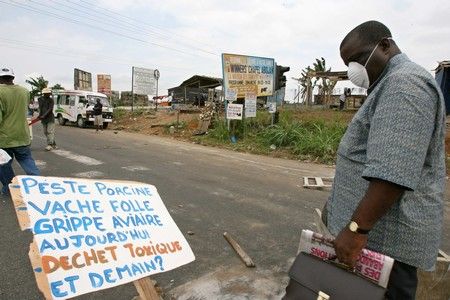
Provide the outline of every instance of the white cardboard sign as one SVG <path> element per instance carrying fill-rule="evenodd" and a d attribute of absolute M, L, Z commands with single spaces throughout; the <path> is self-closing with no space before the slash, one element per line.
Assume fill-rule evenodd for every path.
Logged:
<path fill-rule="evenodd" d="M 10 186 L 20 225 L 24 231 L 27 226 L 34 234 L 34 245 L 38 253 L 30 253 L 30 257 L 39 287 L 46 296 L 53 299 L 66 299 L 87 293 L 117 286 L 154 274 L 171 270 L 195 260 L 193 252 L 164 205 L 154 185 L 136 182 L 31 176 L 18 176 Z"/>
<path fill-rule="evenodd" d="M 232 120 L 242 120 L 243 106 L 242 104 L 235 104 L 229 103 L 227 107 L 227 119 Z"/>
<path fill-rule="evenodd" d="M 247 92 L 245 98 L 245 117 L 248 118 L 252 117 L 256 117 L 257 105 L 257 98 L 256 93 Z"/>

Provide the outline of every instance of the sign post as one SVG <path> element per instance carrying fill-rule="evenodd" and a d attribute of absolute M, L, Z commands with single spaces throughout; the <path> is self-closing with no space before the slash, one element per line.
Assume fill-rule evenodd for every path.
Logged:
<path fill-rule="evenodd" d="M 248 56 L 233 54 L 222 54 L 222 64 L 223 76 L 224 90 L 231 89 L 235 89 L 237 92 L 237 98 L 244 98 L 246 92 L 251 92 L 255 91 L 257 96 L 271 96 L 274 91 L 275 67 L 275 62 L 273 58 L 268 58 L 252 56 Z"/>
<path fill-rule="evenodd" d="M 256 93 L 252 92 L 247 92 L 245 98 L 245 118 L 251 118 L 256 117 L 257 105 L 257 100 Z"/>
<path fill-rule="evenodd" d="M 133 113 L 134 109 L 134 65 L 132 68 L 132 90 L 131 94 L 132 98 L 131 105 L 131 110 Z"/>
<path fill-rule="evenodd" d="M 233 101 L 237 99 L 245 99 L 247 93 L 254 93 L 256 97 L 270 96 L 273 94 L 275 85 L 275 62 L 273 58 L 269 58 L 253 56 L 249 56 L 234 54 L 224 54 L 222 56 L 223 88 L 225 93 L 226 120 L 229 121 L 228 109 L 231 108 L 227 101 Z M 252 116 L 252 111 L 248 113 Z M 228 129 L 230 127 L 228 121 Z"/>
<path fill-rule="evenodd" d="M 148 276 L 174 269 L 196 259 L 189 245 L 171 217 L 154 186 L 140 182 L 33 176 L 17 176 L 9 186 L 20 226 L 22 230 L 31 229 L 34 236 L 29 255 L 38 287 L 47 299 L 64 299 L 117 286 L 133 281 L 142 299 L 157 299 L 157 294 Z"/>
<path fill-rule="evenodd" d="M 100 93 L 102 93 L 108 96 L 111 96 L 112 93 L 111 88 L 111 75 L 103 74 L 97 74 L 97 91 Z"/>
<path fill-rule="evenodd" d="M 155 69 L 154 72 L 154 76 L 156 80 L 156 98 L 155 107 L 155 111 L 157 111 L 158 103 L 158 82 L 160 77 L 160 73 L 158 69 Z"/>
<path fill-rule="evenodd" d="M 142 68 L 136 67 L 132 67 L 132 86 L 133 94 L 140 95 L 155 95 L 155 70 L 151 69 Z"/>
<path fill-rule="evenodd" d="M 75 90 L 79 90 L 92 91 L 92 74 L 88 72 L 75 68 L 74 71 L 74 88 Z"/>

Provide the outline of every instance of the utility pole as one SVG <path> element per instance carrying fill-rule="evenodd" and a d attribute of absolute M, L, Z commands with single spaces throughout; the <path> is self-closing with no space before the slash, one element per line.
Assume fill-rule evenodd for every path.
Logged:
<path fill-rule="evenodd" d="M 131 94 L 132 92 L 131 97 L 132 97 L 131 102 L 131 112 L 133 112 L 134 108 L 134 67 L 132 67 L 132 89 Z"/>
<path fill-rule="evenodd" d="M 156 92 L 155 107 L 155 111 L 157 111 L 158 105 L 158 82 L 160 77 L 160 73 L 158 69 L 155 69 L 154 72 L 154 76 L 156 80 Z"/>

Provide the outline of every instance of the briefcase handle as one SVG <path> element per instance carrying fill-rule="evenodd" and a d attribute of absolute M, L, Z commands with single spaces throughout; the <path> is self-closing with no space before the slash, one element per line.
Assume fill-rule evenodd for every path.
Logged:
<path fill-rule="evenodd" d="M 344 270 L 354 273 L 356 273 L 355 268 L 353 268 L 343 263 L 336 261 L 337 260 L 337 256 L 335 255 L 325 259 L 324 260 L 324 261 L 334 265 Z"/>

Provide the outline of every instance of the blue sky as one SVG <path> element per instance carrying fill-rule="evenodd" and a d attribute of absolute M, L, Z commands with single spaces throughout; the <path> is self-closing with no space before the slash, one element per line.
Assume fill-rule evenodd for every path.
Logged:
<path fill-rule="evenodd" d="M 167 94 L 167 88 L 179 85 L 182 81 L 195 74 L 222 77 L 220 53 L 234 53 L 275 58 L 278 64 L 291 66 L 288 78 L 299 76 L 300 70 L 313 62 L 315 58 L 324 57 L 332 70 L 346 70 L 339 56 L 339 44 L 347 32 L 360 23 L 372 19 L 380 20 L 391 29 L 394 38 L 405 53 L 412 59 L 429 70 L 435 67 L 437 61 L 450 59 L 450 19 L 447 14 L 450 9 L 450 1 L 444 0 L 416 1 L 398 0 L 346 0 L 336 1 L 328 0 L 316 1 L 268 0 L 228 1 L 210 0 L 186 1 L 166 0 L 162 1 L 142 0 L 0 0 L 1 17 L 0 22 L 0 64 L 12 67 L 16 73 L 18 83 L 26 86 L 24 81 L 29 76 L 43 75 L 51 84 L 60 83 L 67 88 L 73 88 L 73 68 L 80 68 L 94 74 L 112 74 L 112 88 L 116 90 L 131 90 L 131 66 L 157 68 L 161 71 L 159 94 Z M 297 87 L 295 81 L 289 79 L 287 88 L 291 91 Z"/>

